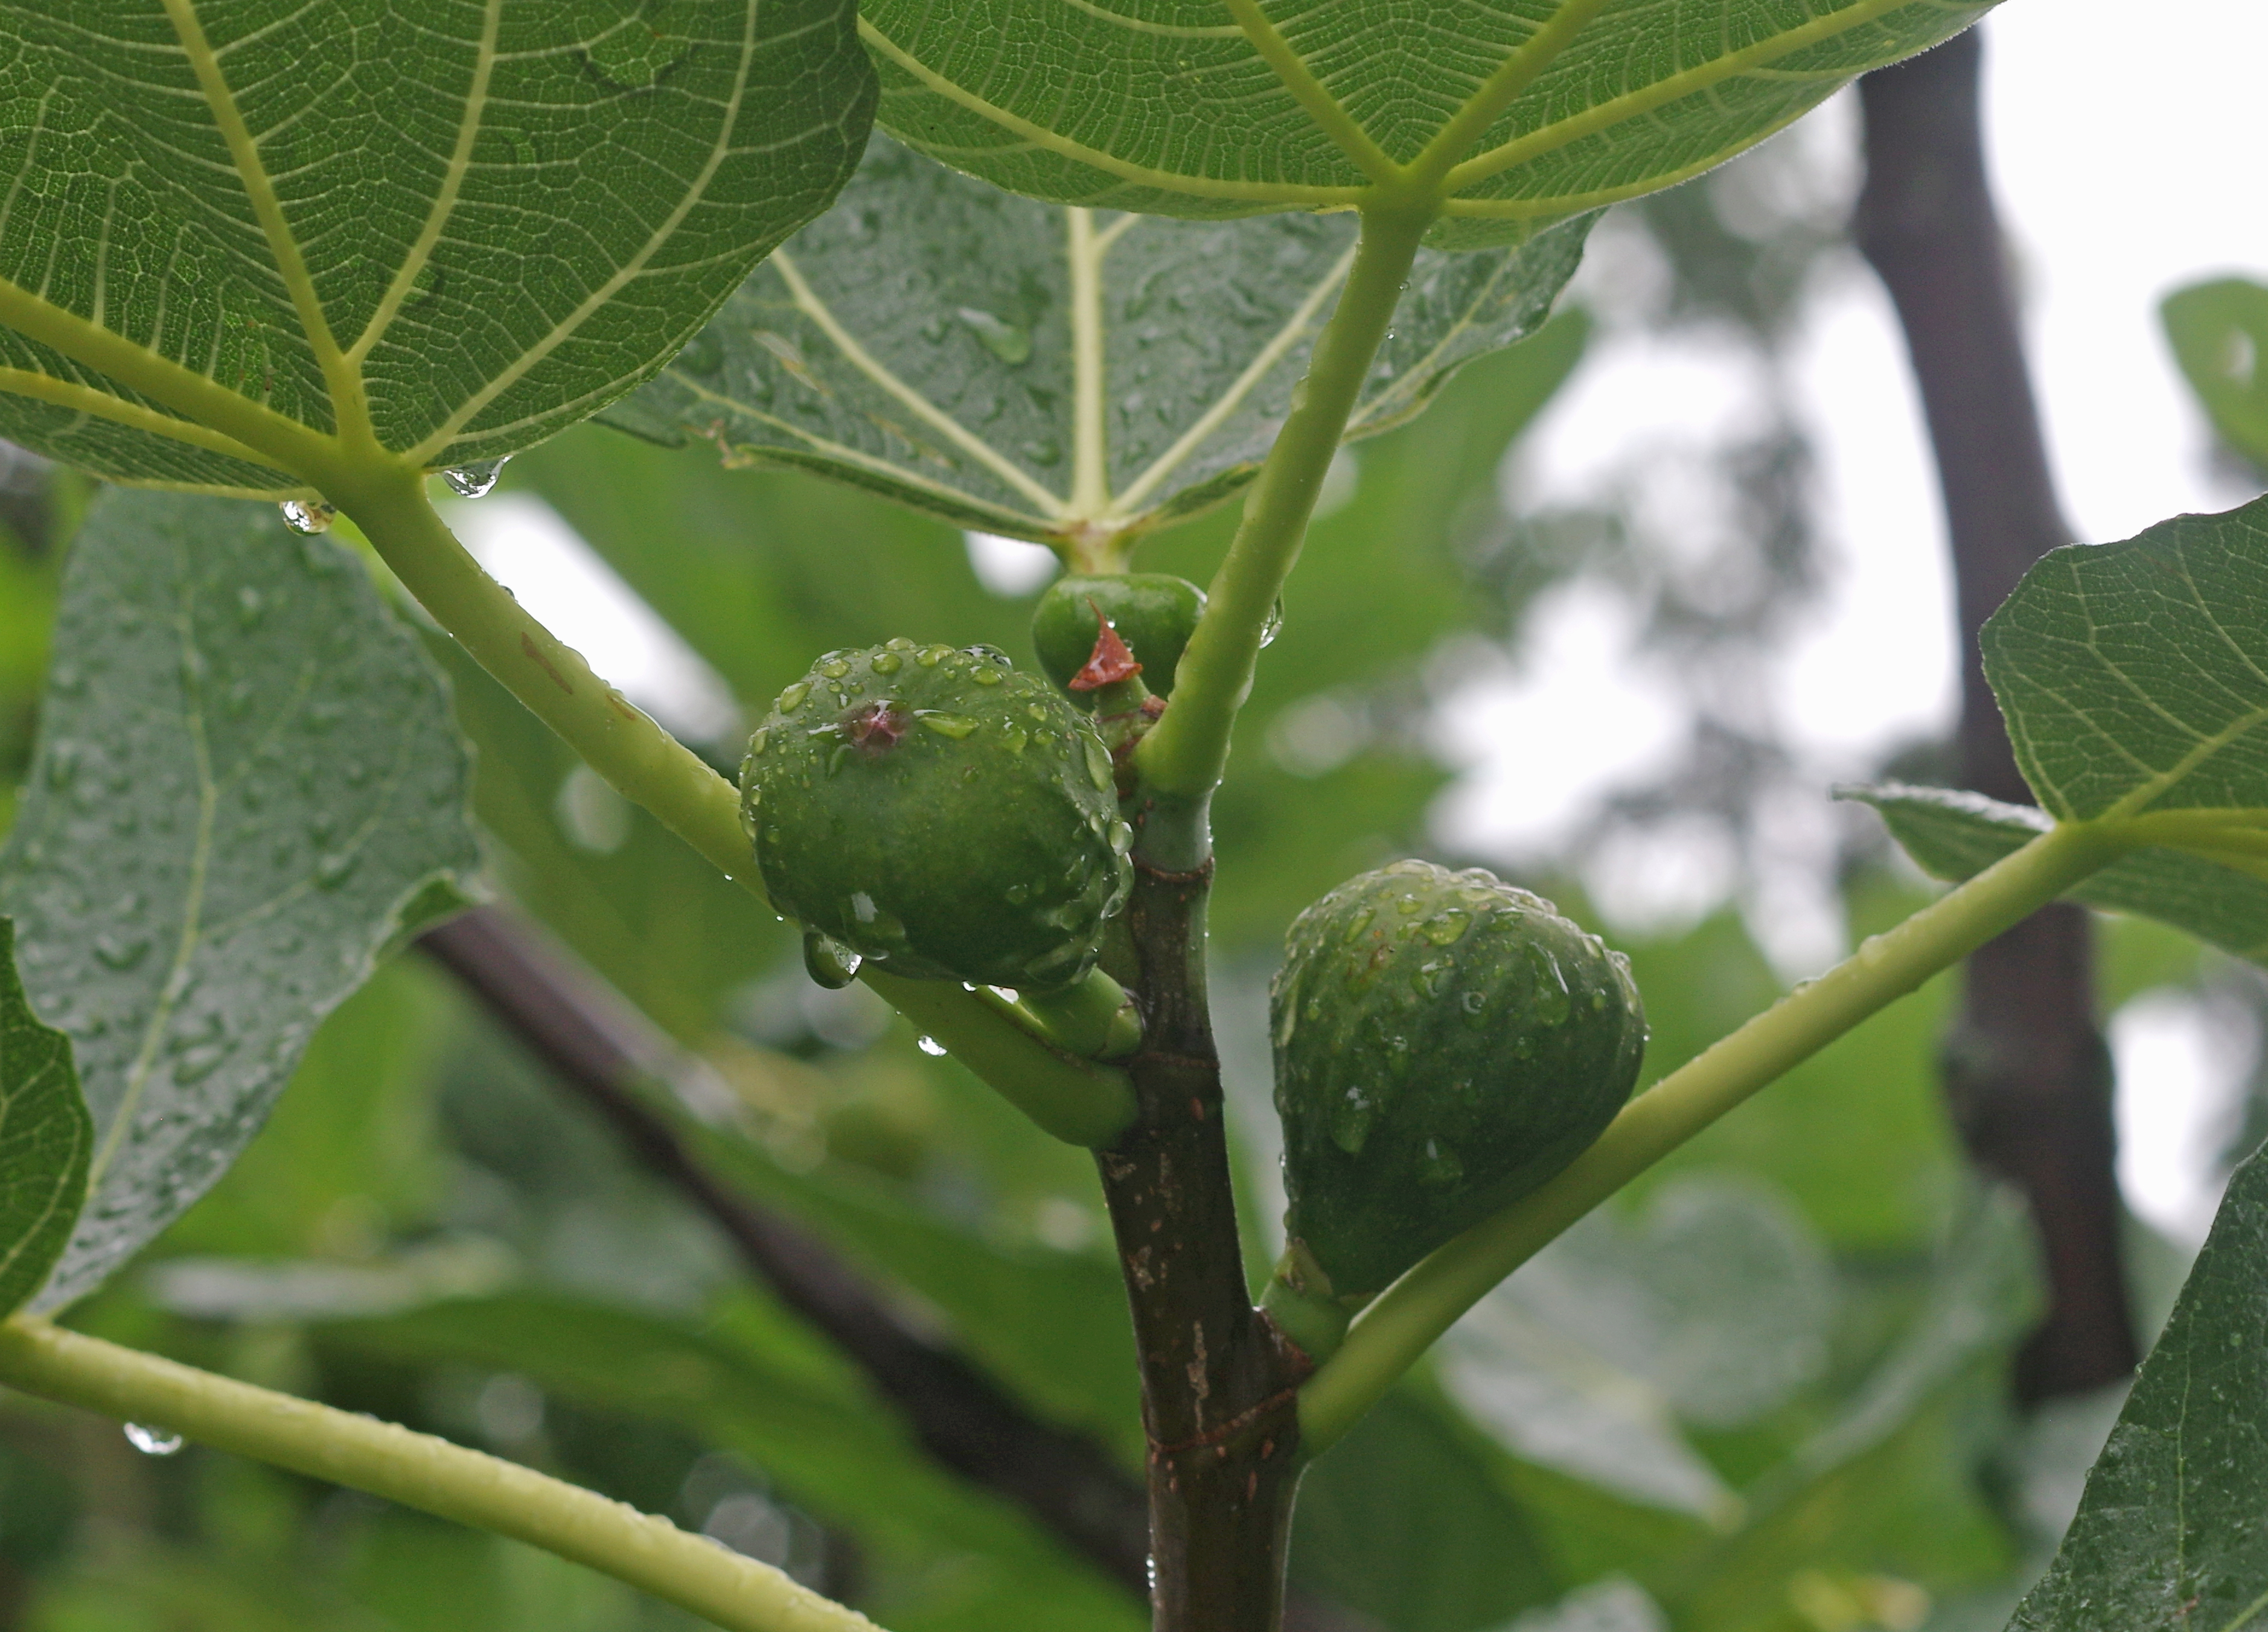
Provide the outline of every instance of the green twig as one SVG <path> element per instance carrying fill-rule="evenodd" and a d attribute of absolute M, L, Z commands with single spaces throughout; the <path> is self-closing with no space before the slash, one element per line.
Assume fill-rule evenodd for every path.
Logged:
<path fill-rule="evenodd" d="M 482 569 L 454 537 L 425 496 L 422 475 L 399 467 L 377 477 L 335 476 L 325 489 L 353 518 L 409 592 L 486 670 L 564 739 L 614 788 L 650 812 L 760 901 L 765 899 L 734 788 L 593 671 L 579 652 L 561 642 Z M 954 984 L 895 980 L 876 972 L 868 983 L 942 1046 L 1057 1135 L 1083 1143 L 1107 1142 L 1132 1118 L 1131 1092 L 1123 1074 L 1052 1048 Z"/>
<path fill-rule="evenodd" d="M 1357 259 L 1333 315 L 1322 334 L 1287 420 L 1263 466 L 1234 539 L 1210 588 L 1208 605 L 1176 669 L 1172 702 L 1134 756 L 1145 788 L 1163 797 L 1202 800 L 1218 783 L 1226 763 L 1233 720 L 1248 694 L 1263 631 L 1298 553 L 1323 478 L 1338 446 L 1379 346 L 1390 326 L 1403 283 L 1435 209 L 1429 201 L 1366 206 Z"/>
<path fill-rule="evenodd" d="M 734 1632 L 875 1632 L 869 1619 L 801 1585 L 783 1572 L 621 1503 L 519 1466 L 394 1425 L 220 1377 L 23 1317 L 0 1326 L 0 1383 L 125 1421 L 159 1425 L 198 1441 L 533 1544 L 615 1577 Z"/>
<path fill-rule="evenodd" d="M 2043 834 L 1888 932 L 1870 938 L 1852 959 L 1796 990 L 1633 1100 L 1593 1147 L 1552 1182 L 1435 1251 L 1395 1283 L 1355 1320 L 1343 1344 L 1300 1390 L 1302 1446 L 1316 1454 L 1340 1437 L 1455 1320 L 1528 1258 L 1640 1173 L 1824 1045 L 2020 921 L 2123 852 L 2129 841 L 2124 831 L 2071 824 Z"/>

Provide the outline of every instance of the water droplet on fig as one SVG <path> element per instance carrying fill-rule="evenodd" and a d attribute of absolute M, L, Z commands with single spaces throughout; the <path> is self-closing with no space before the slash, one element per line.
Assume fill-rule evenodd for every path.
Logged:
<path fill-rule="evenodd" d="M 815 984 L 830 990 L 842 989 L 854 981 L 863 961 L 858 953 L 817 930 L 806 930 L 803 938 L 803 957 L 807 975 Z"/>
<path fill-rule="evenodd" d="M 284 500 L 279 506 L 284 521 L 293 532 L 306 535 L 319 534 L 328 531 L 336 515 L 335 508 L 325 501 Z"/>
<path fill-rule="evenodd" d="M 895 652 L 886 650 L 873 656 L 869 665 L 874 673 L 881 674 L 895 673 L 901 667 L 902 660 Z"/>
<path fill-rule="evenodd" d="M 807 697 L 811 689 L 808 682 L 798 681 L 784 690 L 777 700 L 777 710 L 784 715 L 792 715 L 799 709 Z"/>
<path fill-rule="evenodd" d="M 935 1057 L 944 1057 L 947 1053 L 946 1048 L 933 1039 L 926 1035 L 917 1037 L 917 1047 L 926 1055 Z"/>
<path fill-rule="evenodd" d="M 492 490 L 509 456 L 505 456 L 443 470 L 442 480 L 448 489 L 457 496 L 468 499 L 482 498 Z"/>
<path fill-rule="evenodd" d="M 821 676 L 829 680 L 840 680 L 850 673 L 850 664 L 842 658 L 830 656 L 821 662 L 817 666 L 817 671 Z"/>
<path fill-rule="evenodd" d="M 965 739 L 978 729 L 980 723 L 972 718 L 939 710 L 917 710 L 916 717 L 926 729 L 954 740 Z"/>

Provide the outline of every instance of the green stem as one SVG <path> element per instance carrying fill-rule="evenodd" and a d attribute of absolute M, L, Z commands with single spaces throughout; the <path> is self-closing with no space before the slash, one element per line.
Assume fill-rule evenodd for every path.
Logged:
<path fill-rule="evenodd" d="M 927 1036 L 1054 1137 L 1094 1150 L 1110 1146 L 1132 1122 L 1137 1113 L 1133 1089 L 1126 1073 L 1052 1049 L 1020 1024 L 1012 1005 L 943 981 L 913 981 L 867 969 L 861 978 Z"/>
<path fill-rule="evenodd" d="M 1208 605 L 1179 663 L 1170 705 L 1136 753 L 1135 763 L 1145 787 L 1159 794 L 1201 800 L 1219 783 L 1226 763 L 1233 720 L 1248 694 L 1263 631 L 1298 553 L 1325 473 L 1338 447 L 1434 209 L 1430 199 L 1420 206 L 1400 202 L 1365 207 L 1356 261 L 1282 429 L 1257 478 L 1237 533 L 1210 588 Z"/>
<path fill-rule="evenodd" d="M 56 1327 L 42 1320 L 20 1318 L 0 1326 L 0 1383 L 125 1421 L 158 1425 L 205 1444 L 523 1540 L 613 1576 L 735 1632 L 874 1632 L 866 1617 L 806 1589 L 784 1573 L 627 1506 L 519 1466 L 402 1428 L 217 1376 Z"/>
<path fill-rule="evenodd" d="M 2065 825 L 2043 834 L 1888 932 L 1870 938 L 1852 959 L 1796 990 L 1633 1100 L 1596 1143 L 1556 1180 L 1423 1259 L 1357 1318 L 1339 1350 L 1302 1386 L 1300 1403 L 1302 1445 L 1315 1454 L 1341 1437 L 1453 1323 L 1521 1264 L 1640 1173 L 1816 1050 L 2014 924 L 2124 851 L 2124 834 L 2081 825 Z"/>
<path fill-rule="evenodd" d="M 388 567 L 430 614 L 494 677 L 575 749 L 610 785 L 655 816 L 728 877 L 762 897 L 750 842 L 740 824 L 738 792 L 704 762 L 598 676 L 578 651 L 561 642 L 482 570 L 452 533 L 424 495 L 423 476 L 400 469 L 385 477 L 328 493 L 361 527 Z"/>
<path fill-rule="evenodd" d="M 325 492 L 352 518 L 408 591 L 486 670 L 569 744 L 614 788 L 646 810 L 760 901 L 765 899 L 734 787 L 594 673 L 579 653 L 560 641 L 479 566 L 427 500 L 421 474 L 398 466 L 380 471 L 344 473 L 325 485 Z M 1132 1118 L 1132 1093 L 1123 1073 L 1056 1051 L 954 983 L 897 981 L 876 973 L 868 983 L 974 1071 L 1063 1138 L 1068 1127 L 1091 1134 L 1073 1143 L 1106 1143 Z"/>

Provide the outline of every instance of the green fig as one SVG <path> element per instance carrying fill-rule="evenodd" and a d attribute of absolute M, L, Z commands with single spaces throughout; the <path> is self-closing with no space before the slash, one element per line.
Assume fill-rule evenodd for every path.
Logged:
<path fill-rule="evenodd" d="M 1094 966 L 1104 923 L 1122 908 L 1130 886 L 1130 833 L 1118 814 L 1109 758 L 1087 720 L 1036 676 L 1015 673 L 999 651 L 893 641 L 878 649 L 830 652 L 783 694 L 751 739 L 741 772 L 742 805 L 761 872 L 775 906 L 831 943 L 818 967 L 829 973 L 870 960 L 899 975 L 1048 992 L 1083 980 Z"/>
<path fill-rule="evenodd" d="M 1557 1175 L 1604 1130 L 1635 1085 L 1646 1035 L 1641 1003 L 1624 958 L 1558 914 L 1549 901 L 1476 869 L 1454 872 L 1427 862 L 1403 861 L 1351 880 L 1307 908 L 1288 931 L 1286 961 L 1271 987 L 1270 1011 L 1294 1281 L 1304 1292 L 1357 1302 L 1380 1291 L 1428 1252 Z"/>
<path fill-rule="evenodd" d="M 1045 592 L 1035 610 L 1032 636 L 1042 670 L 1076 699 L 1082 699 L 1107 680 L 1090 685 L 1081 683 L 1101 633 L 1098 617 L 1108 619 L 1133 656 L 1148 692 L 1162 697 L 1170 694 L 1180 658 L 1205 603 L 1204 592 L 1185 579 L 1162 573 L 1096 577 L 1070 576 L 1057 579 Z M 1125 677 L 1114 672 L 1108 680 Z"/>

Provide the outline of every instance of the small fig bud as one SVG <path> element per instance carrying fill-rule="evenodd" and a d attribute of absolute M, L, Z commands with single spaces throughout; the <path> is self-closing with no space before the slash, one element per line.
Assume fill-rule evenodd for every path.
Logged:
<path fill-rule="evenodd" d="M 1103 923 L 1123 906 L 1130 884 L 1130 834 L 1118 816 L 1109 758 L 1087 720 L 1036 677 L 1015 673 L 997 650 L 891 643 L 868 651 L 830 652 L 783 694 L 751 739 L 741 773 L 743 811 L 772 902 L 803 924 L 823 957 L 814 968 L 845 980 L 863 959 L 895 975 L 1042 990 L 1071 985 L 1092 969 Z"/>
<path fill-rule="evenodd" d="M 1356 1301 L 1376 1293 L 1433 1248 L 1554 1177 L 1595 1140 L 1631 1092 L 1646 1040 L 1641 1003 L 1624 958 L 1556 912 L 1550 902 L 1476 869 L 1456 872 L 1424 861 L 1403 861 L 1351 880 L 1305 910 L 1288 931 L 1286 960 L 1270 993 L 1278 1109 L 1284 1126 L 1288 1236 L 1305 1250 L 1306 1290 Z"/>
<path fill-rule="evenodd" d="M 1042 596 L 1034 614 L 1033 639 L 1042 668 L 1057 685 L 1069 690 L 1096 659 L 1106 619 L 1138 665 L 1147 690 L 1161 696 L 1170 693 L 1182 652 L 1206 602 L 1204 592 L 1189 581 L 1165 573 L 1101 577 L 1068 576 L 1057 580 Z"/>

